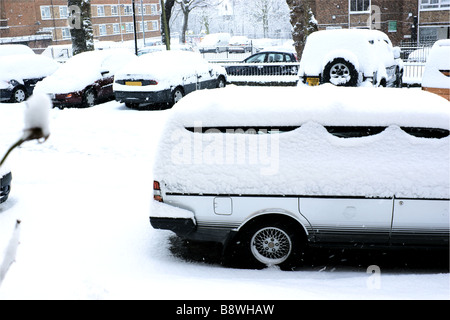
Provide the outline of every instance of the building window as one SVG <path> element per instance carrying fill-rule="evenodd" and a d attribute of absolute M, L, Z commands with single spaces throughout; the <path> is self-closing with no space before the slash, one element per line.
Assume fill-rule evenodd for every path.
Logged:
<path fill-rule="evenodd" d="M 127 33 L 131 33 L 135 31 L 134 30 L 133 23 L 132 22 L 128 22 L 127 24 L 126 22 L 126 31 Z"/>
<path fill-rule="evenodd" d="M 102 36 L 106 35 L 107 33 L 107 29 L 105 24 L 100 24 L 99 27 L 99 35 Z"/>
<path fill-rule="evenodd" d="M 111 5 L 111 15 L 113 16 L 117 16 L 118 14 L 118 6 L 116 5 Z"/>
<path fill-rule="evenodd" d="M 420 3 L 421 4 L 420 8 L 421 10 L 434 9 L 450 9 L 450 0 L 421 0 Z"/>
<path fill-rule="evenodd" d="M 71 28 L 64 28 L 60 29 L 62 30 L 62 38 L 65 39 L 69 39 L 71 38 L 70 29 Z"/>
<path fill-rule="evenodd" d="M 104 6 L 102 5 L 97 5 L 97 16 L 103 17 L 104 15 L 105 17 L 105 13 Z"/>
<path fill-rule="evenodd" d="M 157 4 L 152 4 L 150 5 L 151 11 L 151 15 L 158 15 L 158 13 Z"/>
<path fill-rule="evenodd" d="M 59 6 L 59 10 L 60 18 L 64 18 L 64 19 L 68 18 L 68 7 L 66 6 Z"/>
<path fill-rule="evenodd" d="M 51 7 L 49 6 L 42 6 L 40 7 L 41 13 L 41 17 L 43 20 L 47 20 L 52 18 Z"/>
<path fill-rule="evenodd" d="M 114 23 L 113 26 L 113 34 L 119 34 L 120 32 L 120 25 L 118 23 Z"/>
<path fill-rule="evenodd" d="M 153 20 L 151 21 L 152 27 L 152 31 L 158 31 L 159 29 L 159 25 L 157 20 Z"/>
<path fill-rule="evenodd" d="M 124 8 L 124 14 L 127 15 L 132 15 L 132 5 L 125 5 Z"/>
<path fill-rule="evenodd" d="M 369 12 L 370 10 L 370 0 L 350 0 L 350 12 Z"/>

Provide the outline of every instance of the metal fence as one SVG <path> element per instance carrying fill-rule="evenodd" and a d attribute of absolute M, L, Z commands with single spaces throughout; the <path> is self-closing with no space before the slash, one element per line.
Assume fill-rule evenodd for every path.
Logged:
<path fill-rule="evenodd" d="M 404 62 L 404 68 L 403 83 L 407 85 L 421 85 L 424 70 L 428 55 L 434 42 L 432 41 L 418 43 L 416 42 L 404 42 L 400 44 L 401 53 L 401 57 Z"/>

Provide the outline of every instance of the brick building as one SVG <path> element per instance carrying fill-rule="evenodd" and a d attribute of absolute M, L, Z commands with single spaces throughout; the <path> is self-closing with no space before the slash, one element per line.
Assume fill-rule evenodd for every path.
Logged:
<path fill-rule="evenodd" d="M 402 41 L 407 40 L 434 41 L 441 39 L 449 38 L 450 18 L 450 0 L 332 0 L 315 0 L 313 9 L 316 13 L 316 18 L 319 24 L 319 29 L 342 28 L 367 28 L 378 29 L 388 34 L 394 44 L 398 44 Z"/>
<path fill-rule="evenodd" d="M 68 13 L 67 0 L 0 0 L 0 43 L 21 43 L 37 48 L 50 45 L 71 43 L 70 32 L 68 21 Z M 91 17 L 94 30 L 94 39 L 105 41 L 124 41 L 134 39 L 134 32 L 132 0 L 91 0 Z M 160 37 L 160 9 L 159 0 L 135 0 L 135 6 L 137 30 L 138 39 L 156 37 Z"/>

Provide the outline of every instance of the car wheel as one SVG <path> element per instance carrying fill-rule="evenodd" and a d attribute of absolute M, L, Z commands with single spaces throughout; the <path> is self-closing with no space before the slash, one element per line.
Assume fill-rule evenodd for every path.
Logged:
<path fill-rule="evenodd" d="M 175 104 L 182 99 L 184 95 L 183 90 L 179 87 L 178 87 L 173 91 L 172 96 L 172 104 Z"/>
<path fill-rule="evenodd" d="M 85 107 L 93 107 L 95 104 L 96 97 L 94 89 L 90 88 L 85 91 L 83 99 L 83 103 Z"/>
<path fill-rule="evenodd" d="M 331 83 L 338 86 L 356 86 L 358 82 L 358 72 L 355 67 L 352 63 L 342 58 L 337 58 L 332 61 L 328 63 L 325 67 L 323 71 L 323 83 Z"/>
<path fill-rule="evenodd" d="M 239 267 L 260 269 L 269 266 L 278 266 L 282 269 L 289 270 L 299 265 L 299 257 L 303 254 L 305 242 L 299 232 L 293 226 L 292 222 L 286 219 L 262 219 L 264 220 L 254 222 L 243 230 L 239 234 L 230 245 L 230 249 L 227 253 L 227 262 Z"/>
<path fill-rule="evenodd" d="M 224 88 L 226 86 L 226 82 L 224 78 L 225 77 L 220 76 L 218 79 L 217 88 Z"/>
<path fill-rule="evenodd" d="M 25 89 L 21 87 L 17 87 L 19 88 L 14 89 L 13 94 L 12 92 L 11 102 L 15 103 L 19 103 L 25 101 L 26 97 L 27 97 Z"/>

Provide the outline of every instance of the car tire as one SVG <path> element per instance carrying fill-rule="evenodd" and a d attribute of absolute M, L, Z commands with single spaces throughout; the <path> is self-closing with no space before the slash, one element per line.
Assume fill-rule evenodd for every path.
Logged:
<path fill-rule="evenodd" d="M 18 87 L 14 89 L 10 101 L 13 103 L 20 103 L 26 100 L 27 96 L 25 88 L 21 87 Z"/>
<path fill-rule="evenodd" d="M 225 264 L 235 267 L 255 269 L 261 269 L 270 266 L 277 266 L 284 270 L 291 270 L 296 267 L 300 266 L 301 258 L 304 252 L 306 241 L 300 232 L 295 228 L 293 222 L 287 219 L 263 219 L 252 222 L 242 230 L 238 234 L 231 242 L 225 252 Z"/>
<path fill-rule="evenodd" d="M 218 79 L 217 86 L 217 88 L 224 88 L 226 86 L 226 82 L 224 77 L 222 76 L 221 75 Z"/>
<path fill-rule="evenodd" d="M 86 107 L 92 107 L 95 105 L 96 101 L 96 97 L 95 90 L 91 88 L 89 88 L 84 92 L 83 99 L 83 106 Z"/>
<path fill-rule="evenodd" d="M 323 71 L 322 79 L 323 83 L 331 83 L 338 86 L 356 86 L 358 83 L 359 74 L 357 69 L 352 63 L 348 61 L 343 58 L 336 58 L 329 62 L 328 62 Z"/>
<path fill-rule="evenodd" d="M 180 87 L 178 87 L 174 89 L 172 93 L 172 99 L 171 104 L 173 105 L 175 104 L 183 98 L 184 94 L 184 92 L 182 88 Z"/>

